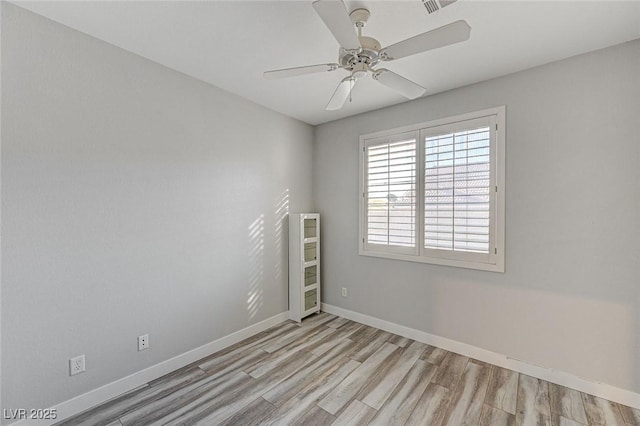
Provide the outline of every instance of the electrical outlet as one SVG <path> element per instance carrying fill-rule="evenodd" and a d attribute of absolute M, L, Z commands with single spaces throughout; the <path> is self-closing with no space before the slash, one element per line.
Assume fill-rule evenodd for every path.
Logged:
<path fill-rule="evenodd" d="M 69 359 L 69 374 L 71 375 L 75 375 L 84 372 L 86 368 L 85 365 L 85 354 Z"/>
<path fill-rule="evenodd" d="M 148 334 L 146 334 L 138 337 L 138 351 L 141 351 L 149 348 L 149 338 Z"/>
<path fill-rule="evenodd" d="M 347 289 L 348 288 L 344 287 L 342 289 L 341 295 L 342 293 L 342 297 L 347 297 L 348 294 Z"/>

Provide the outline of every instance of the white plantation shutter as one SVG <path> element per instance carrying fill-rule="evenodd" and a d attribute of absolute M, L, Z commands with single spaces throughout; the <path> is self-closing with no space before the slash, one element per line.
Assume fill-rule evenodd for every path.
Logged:
<path fill-rule="evenodd" d="M 505 107 L 499 107 L 361 137 L 361 180 L 362 198 L 360 204 L 360 254 L 381 257 L 500 272 L 504 272 L 504 132 L 505 120 Z"/>
<path fill-rule="evenodd" d="M 490 250 L 490 189 L 491 185 L 490 126 L 453 132 L 424 138 L 425 157 L 424 248 L 431 249 L 483 253 L 488 254 Z"/>
<path fill-rule="evenodd" d="M 381 247 L 389 247 L 392 251 L 405 252 L 416 252 L 417 242 L 416 218 L 417 138 L 415 132 L 407 135 L 398 135 L 391 140 L 370 140 L 365 149 L 366 163 L 365 191 L 366 217 L 366 244 Z"/>

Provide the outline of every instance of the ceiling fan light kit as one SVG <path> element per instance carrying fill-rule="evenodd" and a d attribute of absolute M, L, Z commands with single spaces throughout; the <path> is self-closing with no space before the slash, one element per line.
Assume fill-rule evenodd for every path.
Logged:
<path fill-rule="evenodd" d="M 381 61 L 390 61 L 464 41 L 469 38 L 471 29 L 465 21 L 457 21 L 418 35 L 384 48 L 376 38 L 361 35 L 370 15 L 369 9 L 359 8 L 348 13 L 342 0 L 315 0 L 313 4 L 313 8 L 339 43 L 338 62 L 334 63 L 306 66 L 267 71 L 263 75 L 267 79 L 290 77 L 307 74 L 334 71 L 340 68 L 349 72 L 349 76 L 342 79 L 326 107 L 327 110 L 336 110 L 341 108 L 349 97 L 358 79 L 370 75 L 376 81 L 410 99 L 414 99 L 423 95 L 427 91 L 424 87 L 385 68 L 374 69 Z"/>

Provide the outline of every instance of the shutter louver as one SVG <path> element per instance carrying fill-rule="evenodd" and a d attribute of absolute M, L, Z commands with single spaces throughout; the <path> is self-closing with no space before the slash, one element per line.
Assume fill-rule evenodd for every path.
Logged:
<path fill-rule="evenodd" d="M 369 244 L 377 244 L 390 246 L 415 247 L 416 243 L 416 139 L 411 139 L 371 146 L 367 150 L 366 196 L 365 201 L 367 209 L 367 233 L 366 237 Z"/>
<path fill-rule="evenodd" d="M 425 154 L 424 247 L 428 249 L 448 250 L 481 253 L 489 253 L 490 229 L 490 131 L 489 126 L 477 129 L 456 132 L 425 138 L 424 142 Z"/>

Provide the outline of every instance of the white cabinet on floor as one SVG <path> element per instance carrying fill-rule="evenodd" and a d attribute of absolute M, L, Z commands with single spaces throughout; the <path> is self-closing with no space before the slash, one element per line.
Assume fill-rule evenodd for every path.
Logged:
<path fill-rule="evenodd" d="M 305 317 L 313 313 L 320 312 L 320 216 L 316 213 L 289 214 L 289 313 L 290 319 L 299 322 Z"/>

